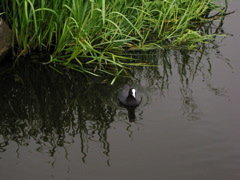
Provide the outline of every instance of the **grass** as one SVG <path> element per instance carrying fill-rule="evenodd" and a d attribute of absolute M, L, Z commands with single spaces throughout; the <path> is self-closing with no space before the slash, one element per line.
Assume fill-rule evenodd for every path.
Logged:
<path fill-rule="evenodd" d="M 124 68 L 129 66 L 129 59 L 124 56 L 123 51 L 130 49 L 147 49 L 152 48 L 186 44 L 190 47 L 195 47 L 198 43 L 212 38 L 212 35 L 204 34 L 200 28 L 207 21 L 209 21 L 208 16 L 211 11 L 221 11 L 221 6 L 216 6 L 215 0 L 141 0 L 132 1 L 124 0 L 66 0 L 6 0 L 0 2 L 0 14 L 11 26 L 13 34 L 12 46 L 14 47 L 14 54 L 16 58 L 30 54 L 32 51 L 49 52 L 50 56 L 48 64 L 59 64 L 74 70 L 98 76 L 102 73 L 110 74 L 115 76 L 125 72 Z"/>

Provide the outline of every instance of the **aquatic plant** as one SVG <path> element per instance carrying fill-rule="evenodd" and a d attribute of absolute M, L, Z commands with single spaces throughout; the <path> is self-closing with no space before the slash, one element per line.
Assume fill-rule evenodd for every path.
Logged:
<path fill-rule="evenodd" d="M 23 56 L 30 54 L 32 51 L 49 52 L 48 62 L 52 68 L 56 69 L 53 64 L 61 64 L 68 68 L 87 73 L 97 76 L 102 73 L 117 75 L 122 74 L 130 64 L 127 57 L 122 54 L 123 50 L 136 49 L 142 49 L 142 50 L 170 45 L 190 44 L 191 47 L 202 41 L 213 38 L 211 36 L 202 32 L 200 28 L 207 21 L 211 21 L 215 18 L 208 18 L 209 13 L 213 11 L 221 12 L 221 6 L 217 6 L 213 0 L 170 0 L 166 1 L 158 0 L 154 1 L 150 0 L 138 0 L 134 1 L 122 0 L 63 0 L 6 0 L 0 2 L 0 12 L 5 11 L 1 15 L 11 26 L 13 34 L 13 39 L 12 44 L 14 53 L 17 58 Z"/>

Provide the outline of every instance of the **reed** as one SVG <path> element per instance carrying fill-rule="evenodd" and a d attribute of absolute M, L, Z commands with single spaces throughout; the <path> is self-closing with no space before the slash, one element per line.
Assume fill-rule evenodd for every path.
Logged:
<path fill-rule="evenodd" d="M 134 1 L 122 0 L 56 0 L 6 0 L 0 2 L 0 14 L 11 26 L 13 34 L 12 46 L 16 57 L 24 56 L 29 54 L 33 51 L 47 51 L 50 55 L 49 63 L 56 63 L 81 72 L 89 73 L 96 76 L 102 73 L 106 73 L 114 75 L 125 72 L 121 69 L 128 67 L 128 59 L 122 54 L 123 50 L 130 49 L 146 49 L 166 46 L 166 44 L 171 45 L 179 45 L 191 42 L 191 46 L 212 37 L 212 36 L 201 32 L 200 28 L 206 20 L 210 11 L 221 11 L 221 6 L 215 6 L 216 2 L 212 0 L 169 0 L 165 1 L 159 0 L 154 1 L 150 0 L 138 0 Z"/>

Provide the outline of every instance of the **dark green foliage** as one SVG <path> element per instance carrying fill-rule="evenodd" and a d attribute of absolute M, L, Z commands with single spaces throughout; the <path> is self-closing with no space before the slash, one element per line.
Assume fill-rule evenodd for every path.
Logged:
<path fill-rule="evenodd" d="M 50 53 L 50 58 L 49 63 L 54 62 L 75 70 L 89 73 L 93 75 L 97 75 L 102 72 L 114 75 L 118 75 L 123 72 L 122 68 L 127 66 L 127 58 L 121 55 L 121 52 L 126 49 L 146 49 L 159 47 L 163 47 L 167 42 L 171 45 L 189 44 L 192 48 L 196 44 L 212 37 L 199 31 L 200 22 L 204 22 L 210 11 L 219 9 L 211 0 L 170 0 L 166 1 L 158 0 L 154 1 L 148 0 L 139 0 L 135 1 L 123 0 L 103 0 L 99 1 L 85 0 L 53 0 L 49 1 L 45 0 L 6 0 L 0 2 L 0 9 L 5 12 L 0 14 L 11 24 L 13 32 L 13 40 L 12 44 L 16 57 L 26 55 L 34 51 L 46 51 Z M 195 25 L 198 21 L 198 26 Z"/>

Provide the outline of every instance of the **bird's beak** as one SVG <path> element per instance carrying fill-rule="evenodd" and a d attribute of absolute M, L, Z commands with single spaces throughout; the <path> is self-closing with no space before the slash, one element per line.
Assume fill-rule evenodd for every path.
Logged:
<path fill-rule="evenodd" d="M 136 90 L 134 88 L 132 91 L 132 95 L 135 99 L 136 97 Z"/>

